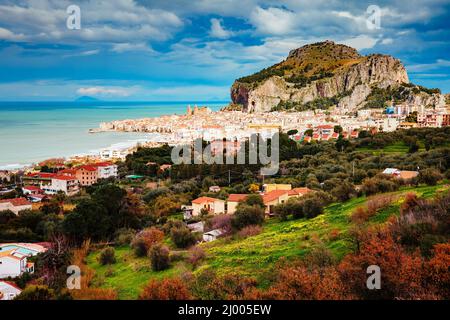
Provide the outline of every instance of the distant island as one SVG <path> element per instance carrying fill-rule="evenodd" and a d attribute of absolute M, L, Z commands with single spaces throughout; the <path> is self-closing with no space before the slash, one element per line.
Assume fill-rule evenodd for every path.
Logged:
<path fill-rule="evenodd" d="M 75 101 L 80 102 L 86 102 L 101 101 L 98 99 L 93 97 L 87 96 L 82 96 L 78 97 Z"/>

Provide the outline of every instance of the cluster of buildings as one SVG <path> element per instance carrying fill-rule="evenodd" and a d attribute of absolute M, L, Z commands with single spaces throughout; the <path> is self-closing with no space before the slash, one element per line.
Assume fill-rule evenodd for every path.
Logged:
<path fill-rule="evenodd" d="M 184 206 L 183 209 L 185 213 L 185 218 L 189 218 L 199 216 L 205 211 L 212 215 L 221 214 L 234 214 L 239 203 L 246 200 L 249 194 L 230 194 L 226 200 L 203 196 L 192 201 L 191 206 Z M 301 188 L 294 188 L 289 184 L 265 184 L 262 191 L 259 193 L 263 200 L 265 207 L 265 213 L 269 215 L 273 214 L 273 209 L 276 205 L 281 204 L 293 197 L 297 198 L 313 191 L 310 189 L 305 187 Z"/>
<path fill-rule="evenodd" d="M 226 200 L 203 196 L 193 200 L 190 206 L 182 206 L 185 220 L 200 216 L 206 213 L 208 215 L 229 214 L 231 215 L 235 213 L 239 203 L 245 201 L 250 194 L 230 194 Z M 262 198 L 265 208 L 265 214 L 269 216 L 273 215 L 275 206 L 286 202 L 291 198 L 298 198 L 314 191 L 306 187 L 298 188 L 294 188 L 289 184 L 263 184 L 263 190 L 259 192 Z M 215 229 L 204 233 L 203 232 L 203 222 L 188 224 L 188 226 L 193 232 L 202 232 L 203 234 L 203 241 L 208 242 L 216 239 L 225 233 L 225 231 L 221 229 Z"/>
<path fill-rule="evenodd" d="M 53 195 L 62 192 L 69 196 L 73 195 L 79 192 L 81 186 L 89 186 L 96 183 L 101 179 L 105 179 L 118 176 L 118 166 L 110 162 L 100 162 L 91 164 L 83 165 L 73 168 L 68 168 L 62 169 L 55 173 L 38 172 L 34 172 L 26 174 L 22 177 L 23 188 L 24 194 L 38 202 L 42 195 Z"/>
<path fill-rule="evenodd" d="M 438 127 L 450 125 L 450 114 L 445 108 L 435 109 L 419 108 L 415 106 L 409 106 L 405 104 L 385 109 L 366 109 L 358 110 L 356 114 L 346 112 L 338 108 L 331 110 L 314 110 L 298 112 L 281 112 L 249 113 L 238 111 L 223 111 L 213 112 L 205 107 L 191 109 L 189 105 L 185 115 L 167 115 L 159 117 L 130 120 L 123 120 L 101 123 L 99 131 L 121 131 L 159 133 L 159 142 L 174 145 L 189 144 L 199 138 L 211 142 L 226 139 L 233 142 L 246 140 L 253 134 L 260 134 L 269 136 L 280 130 L 284 132 L 295 129 L 301 134 L 292 138 L 299 140 L 322 140 L 337 139 L 339 135 L 333 132 L 334 126 L 340 126 L 343 130 L 344 137 L 357 137 L 357 132 L 362 130 L 391 132 L 401 128 L 408 128 L 412 126 L 423 127 Z M 417 122 L 413 124 L 406 121 L 408 116 L 413 112 L 417 113 Z M 303 136 L 304 132 L 311 129 L 315 132 L 312 136 Z"/>

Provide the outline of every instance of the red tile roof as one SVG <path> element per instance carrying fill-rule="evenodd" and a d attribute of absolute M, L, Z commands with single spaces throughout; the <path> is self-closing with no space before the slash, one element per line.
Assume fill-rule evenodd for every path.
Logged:
<path fill-rule="evenodd" d="M 291 190 L 288 191 L 288 195 L 303 195 L 308 193 L 314 190 L 312 190 L 306 187 L 298 187 L 300 188 L 295 188 Z"/>
<path fill-rule="evenodd" d="M 290 191 L 286 190 L 274 190 L 272 191 L 267 193 L 263 195 L 263 199 L 264 203 L 272 202 L 273 201 L 277 199 L 283 195 L 288 193 Z"/>
<path fill-rule="evenodd" d="M 97 168 L 95 166 L 91 165 L 84 165 L 78 168 L 84 170 L 89 171 L 97 171 Z"/>
<path fill-rule="evenodd" d="M 14 206 L 20 206 L 31 205 L 31 201 L 30 203 L 26 198 L 12 198 L 14 199 L 10 199 L 0 200 L 0 203 L 10 203 Z"/>
<path fill-rule="evenodd" d="M 243 201 L 247 198 L 248 194 L 230 194 L 228 198 L 228 201 L 231 202 L 239 202 Z"/>
<path fill-rule="evenodd" d="M 30 191 L 42 191 L 39 187 L 31 185 L 29 186 L 25 186 L 22 188 Z"/>
<path fill-rule="evenodd" d="M 52 178 L 58 180 L 62 180 L 69 181 L 76 180 L 77 178 L 73 176 L 63 175 L 59 175 Z"/>
<path fill-rule="evenodd" d="M 200 197 L 192 201 L 192 203 L 199 204 L 210 202 L 220 201 L 224 201 L 223 200 L 209 197 Z"/>

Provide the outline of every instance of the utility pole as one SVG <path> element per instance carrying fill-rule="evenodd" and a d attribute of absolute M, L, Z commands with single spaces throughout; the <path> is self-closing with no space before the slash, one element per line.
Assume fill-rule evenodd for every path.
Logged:
<path fill-rule="evenodd" d="M 232 171 L 228 170 L 228 179 L 229 187 L 231 184 L 231 172 Z"/>

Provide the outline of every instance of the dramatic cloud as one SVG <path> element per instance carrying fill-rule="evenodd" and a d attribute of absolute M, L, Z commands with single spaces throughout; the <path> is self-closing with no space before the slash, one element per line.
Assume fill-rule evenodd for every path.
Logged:
<path fill-rule="evenodd" d="M 290 11 L 277 8 L 273 8 L 264 9 L 260 7 L 256 7 L 250 16 L 250 22 L 255 26 L 256 30 L 262 34 L 273 35 L 283 35 L 295 33 L 295 29 L 297 24 L 296 15 Z"/>
<path fill-rule="evenodd" d="M 210 36 L 215 38 L 226 39 L 232 36 L 232 32 L 224 29 L 224 27 L 220 24 L 222 23 L 221 20 L 213 18 L 213 19 L 210 20 L 211 24 L 211 29 L 209 33 Z"/>
<path fill-rule="evenodd" d="M 412 80 L 426 86 L 440 86 L 445 91 L 450 91 L 450 84 L 443 75 L 449 74 L 450 48 L 450 35 L 448 31 L 450 16 L 448 0 L 410 0 L 406 3 L 400 0 L 357 1 L 321 0 L 309 1 L 287 0 L 198 0 L 187 2 L 183 0 L 81 0 L 74 2 L 70 0 L 0 0 L 0 82 L 7 97 L 11 98 L 14 91 L 18 100 L 24 95 L 46 98 L 60 95 L 60 100 L 69 94 L 73 98 L 80 93 L 120 99 L 149 99 L 153 97 L 175 99 L 177 95 L 175 88 L 186 97 L 190 87 L 195 88 L 192 93 L 210 89 L 214 94 L 206 92 L 201 97 L 225 97 L 229 95 L 229 87 L 235 78 L 250 74 L 284 59 L 290 50 L 309 43 L 330 40 L 356 47 L 362 54 L 379 53 L 394 55 L 405 64 Z M 81 7 L 81 30 L 68 30 L 66 26 L 66 9 L 71 3 Z M 381 29 L 369 29 L 366 22 L 368 5 L 377 5 L 381 10 Z M 24 90 L 13 90 L 12 83 Z M 19 85 L 16 81 L 27 81 L 26 85 Z"/>

